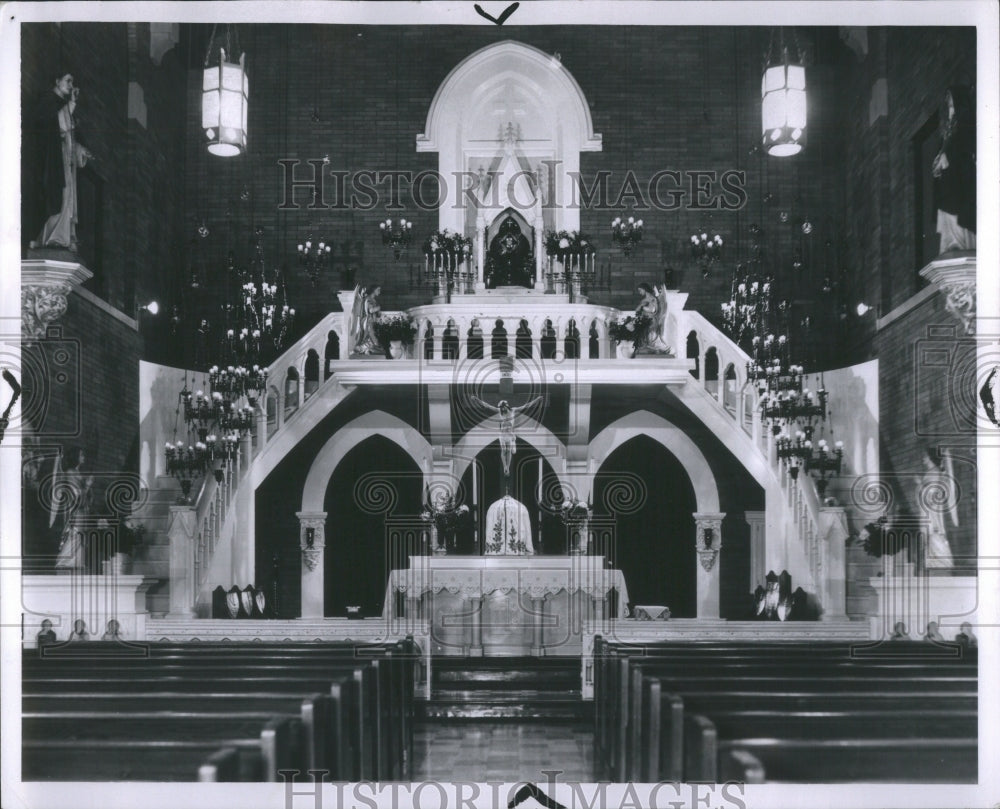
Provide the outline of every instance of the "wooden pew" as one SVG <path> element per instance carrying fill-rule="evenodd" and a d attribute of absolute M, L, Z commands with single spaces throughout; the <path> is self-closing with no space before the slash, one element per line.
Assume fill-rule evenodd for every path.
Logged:
<path fill-rule="evenodd" d="M 287 710 L 298 691 L 329 683 L 331 676 L 330 662 L 338 661 L 358 674 L 357 685 L 361 688 L 372 671 L 369 691 L 378 721 L 374 722 L 374 758 L 378 762 L 365 777 L 400 778 L 406 770 L 412 741 L 413 661 L 416 656 L 414 645 L 394 644 L 390 647 L 359 647 L 355 643 L 333 649 L 310 646 L 301 650 L 301 658 L 290 661 L 286 646 L 268 648 L 256 644 L 251 648 L 221 645 L 218 649 L 199 648 L 197 654 L 189 655 L 190 645 L 168 650 L 152 648 L 150 659 L 129 661 L 124 667 L 114 656 L 89 655 L 84 659 L 68 653 L 63 661 L 56 656 L 34 657 L 25 663 L 25 708 L 38 710 L 53 704 L 73 705 L 98 701 L 108 710 L 122 710 L 122 698 L 137 705 L 151 699 L 161 704 L 183 700 L 185 708 L 198 710 L 199 697 L 186 697 L 185 693 L 206 695 L 205 687 L 227 689 L 223 694 L 212 694 L 209 698 L 245 703 L 248 696 L 268 701 L 269 707 Z M 343 724 L 345 710 L 331 710 L 325 698 L 313 702 L 304 716 L 316 749 L 322 735 L 315 727 L 321 714 L 332 713 L 334 721 Z M 317 651 L 329 661 L 315 667 L 317 676 L 289 674 L 288 664 L 298 667 L 305 662 L 312 670 Z M 53 662 L 88 667 L 87 677 L 61 676 L 69 672 L 50 666 Z M 265 657 L 269 662 L 232 665 L 232 651 L 251 653 L 255 662 Z M 359 731 L 365 731 L 372 717 L 359 711 L 352 719 Z M 341 745 L 336 769 L 343 769 L 351 747 Z M 305 763 L 315 763 L 323 753 L 317 748 Z M 220 655 L 230 663 L 223 669 L 215 661 Z M 355 780 L 363 775 L 361 766 L 353 768 Z M 358 745 L 360 758 L 364 757 L 364 739 Z M 112 668 L 125 669 L 109 679 Z M 99 695 L 103 693 L 116 694 L 111 700 Z M 80 644 L 92 652 L 97 645 Z M 260 675 L 277 674 L 280 667 L 280 679 Z M 350 682 L 334 687 L 348 689 Z M 362 710 L 365 706 L 364 700 L 356 701 Z M 41 696 L 56 687 L 57 693 Z M 271 691 L 271 687 L 282 687 L 282 691 Z M 351 665 L 362 659 L 361 667 Z M 290 683 L 295 690 L 287 694 Z"/>
<path fill-rule="evenodd" d="M 653 759 L 675 761 L 675 750 L 650 750 L 649 741 L 664 733 L 676 735 L 676 705 L 668 692 L 677 690 L 686 701 L 686 687 L 703 689 L 695 693 L 707 710 L 720 700 L 730 699 L 735 706 L 746 705 L 746 699 L 770 700 L 769 708 L 780 711 L 788 709 L 769 695 L 754 689 L 777 686 L 783 699 L 822 709 L 828 701 L 855 708 L 859 702 L 896 710 L 912 706 L 916 700 L 926 710 L 932 705 L 943 711 L 975 710 L 975 654 L 944 661 L 934 655 L 925 655 L 926 645 L 918 644 L 920 659 L 912 655 L 860 658 L 847 656 L 854 646 L 825 646 L 820 661 L 814 660 L 813 649 L 778 647 L 763 651 L 758 647 L 713 646 L 711 655 L 697 644 L 676 647 L 626 647 L 599 641 L 595 643 L 595 750 L 598 764 L 604 761 L 615 780 L 650 776 Z M 712 735 L 703 719 L 687 726 L 695 744 L 702 743 Z M 870 725 L 844 718 L 841 729 L 857 734 L 870 733 Z M 961 739 L 969 726 L 969 714 L 951 724 L 949 732 Z M 847 682 L 846 693 L 823 693 L 822 686 L 840 688 Z M 899 719 L 895 726 L 882 723 L 887 731 L 906 728 L 906 719 Z M 735 750 L 740 738 L 721 751 Z M 909 731 L 916 727 L 916 717 L 911 717 Z M 661 678 L 658 698 L 654 680 Z M 732 677 L 717 676 L 721 668 Z M 665 748 L 677 746 L 663 738 Z M 696 766 L 689 755 L 688 769 Z M 641 755 L 629 755 L 629 750 L 641 751 Z M 701 757 L 699 766 L 710 770 Z M 719 759 L 712 757 L 717 771 Z M 672 714 L 675 723 L 666 720 Z"/>

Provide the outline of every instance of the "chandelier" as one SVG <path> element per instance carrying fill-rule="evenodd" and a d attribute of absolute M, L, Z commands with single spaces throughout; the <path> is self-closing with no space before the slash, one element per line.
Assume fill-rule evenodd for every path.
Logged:
<path fill-rule="evenodd" d="M 395 260 L 399 260 L 404 250 L 408 247 L 412 240 L 412 222 L 402 218 L 395 222 L 390 218 L 379 224 L 383 245 L 392 249 Z"/>
<path fill-rule="evenodd" d="M 719 234 L 715 234 L 711 239 L 706 232 L 699 235 L 694 233 L 690 238 L 692 257 L 696 259 L 702 266 L 704 275 L 707 271 L 708 266 L 717 261 L 721 258 L 721 251 L 723 244 L 723 239 Z"/>
<path fill-rule="evenodd" d="M 221 328 L 214 328 L 207 318 L 202 319 L 199 335 L 203 342 L 204 360 L 210 354 L 218 361 L 207 370 L 207 390 L 190 391 L 186 380 L 179 396 L 180 413 L 192 439 L 188 445 L 179 440 L 166 445 L 167 471 L 180 480 L 186 503 L 192 481 L 211 468 L 218 482 L 223 480 L 226 465 L 238 455 L 241 439 L 253 430 L 259 413 L 258 404 L 266 391 L 268 378 L 267 361 L 282 350 L 294 323 L 295 309 L 290 306 L 282 274 L 278 269 L 267 271 L 262 245 L 263 227 L 255 230 L 252 257 L 244 269 L 239 267 L 230 253 L 227 278 L 235 284 L 235 293 L 220 308 Z"/>
<path fill-rule="evenodd" d="M 820 497 L 824 497 L 828 484 L 827 476 L 839 475 L 841 472 L 843 456 L 843 445 L 841 441 L 836 441 L 832 451 L 825 439 L 820 439 L 816 448 L 816 454 L 809 457 L 806 462 L 806 471 L 816 477 L 816 487 Z"/>
<path fill-rule="evenodd" d="M 611 229 L 612 241 L 621 248 L 625 256 L 629 257 L 632 251 L 642 238 L 644 224 L 642 219 L 636 220 L 633 216 L 624 221 L 620 216 L 611 221 Z"/>
<path fill-rule="evenodd" d="M 805 75 L 802 52 L 794 35 L 793 52 L 789 54 L 789 47 L 785 42 L 783 29 L 779 29 L 779 37 L 776 49 L 773 31 L 769 45 L 762 80 L 762 141 L 764 149 L 772 156 L 790 156 L 799 153 L 805 144 L 806 136 L 807 110 Z"/>
<path fill-rule="evenodd" d="M 213 27 L 204 63 L 202 90 L 202 127 L 210 153 L 220 156 L 235 156 L 244 152 L 247 146 L 248 78 L 246 73 L 245 54 L 241 52 L 237 61 L 232 61 L 231 57 L 240 50 L 235 27 L 227 25 L 224 44 L 216 40 L 217 25 Z M 214 56 L 216 61 L 210 64 Z"/>

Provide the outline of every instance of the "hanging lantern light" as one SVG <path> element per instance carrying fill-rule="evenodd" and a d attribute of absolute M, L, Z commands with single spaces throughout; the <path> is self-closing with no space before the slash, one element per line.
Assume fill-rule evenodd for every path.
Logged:
<path fill-rule="evenodd" d="M 238 48 L 234 48 L 227 28 L 226 47 L 219 46 L 217 61 L 210 65 L 216 40 L 213 27 L 203 73 L 202 106 L 202 126 L 207 142 L 208 152 L 220 156 L 235 156 L 245 152 L 247 144 L 248 77 L 246 73 L 245 54 L 241 53 L 237 61 L 228 61 Z"/>
<path fill-rule="evenodd" d="M 762 144 L 766 151 L 772 156 L 790 156 L 802 151 L 806 138 L 807 113 L 805 71 L 801 52 L 796 39 L 794 54 L 790 56 L 788 46 L 784 43 L 783 30 L 779 34 L 779 47 L 775 52 L 773 34 L 762 79 Z"/>

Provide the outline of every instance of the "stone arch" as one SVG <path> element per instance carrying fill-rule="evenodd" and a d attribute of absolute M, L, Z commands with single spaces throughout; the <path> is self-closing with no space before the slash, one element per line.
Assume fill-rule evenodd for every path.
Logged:
<path fill-rule="evenodd" d="M 366 439 L 377 433 L 399 445 L 415 462 L 420 469 L 426 469 L 431 460 L 432 450 L 431 446 L 418 430 L 397 417 L 380 410 L 375 410 L 358 417 L 338 430 L 330 437 L 317 454 L 307 475 L 303 489 L 302 512 L 322 512 L 327 485 L 334 471 L 349 451 Z"/>
<path fill-rule="evenodd" d="M 627 441 L 640 435 L 644 435 L 661 444 L 680 461 L 687 472 L 695 492 L 699 512 L 719 512 L 719 493 L 714 474 L 706 458 L 696 444 L 684 431 L 662 417 L 645 410 L 640 410 L 623 417 L 604 428 L 590 443 L 588 448 L 589 470 L 586 492 L 593 492 L 593 480 L 598 468 L 598 463 Z"/>
<path fill-rule="evenodd" d="M 416 135 L 416 151 L 439 153 L 438 171 L 450 182 L 460 173 L 477 168 L 466 164 L 466 154 L 470 147 L 496 134 L 477 131 L 477 127 L 494 125 L 491 117 L 480 114 L 485 106 L 500 104 L 505 108 L 516 98 L 516 108 L 524 107 L 526 113 L 517 121 L 529 130 L 523 134 L 532 145 L 532 157 L 561 160 L 558 199 L 571 199 L 573 173 L 580 170 L 580 151 L 601 151 L 601 136 L 595 133 L 588 103 L 578 83 L 557 58 L 534 47 L 510 39 L 483 47 L 462 60 L 441 83 L 430 105 L 423 133 Z M 439 208 L 439 227 L 463 232 L 465 224 L 465 209 L 462 205 L 442 204 Z M 579 209 L 560 205 L 557 221 L 550 223 L 555 228 L 579 229 Z"/>
<path fill-rule="evenodd" d="M 537 450 L 547 461 L 559 478 L 561 483 L 565 483 L 566 463 L 566 448 L 563 442 L 553 433 L 533 418 L 522 415 L 517 422 L 516 436 Z M 484 448 L 498 439 L 497 423 L 496 419 L 486 419 L 466 432 L 454 448 L 453 474 L 455 480 L 461 480 L 473 459 Z M 551 453 L 555 447 L 555 454 Z"/>

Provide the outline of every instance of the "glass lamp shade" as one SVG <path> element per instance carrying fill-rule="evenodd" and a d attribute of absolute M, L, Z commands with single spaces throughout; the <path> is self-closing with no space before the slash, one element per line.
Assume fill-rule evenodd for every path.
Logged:
<path fill-rule="evenodd" d="M 225 50 L 220 50 L 220 63 L 205 68 L 203 74 L 202 107 L 202 127 L 206 137 L 209 153 L 221 156 L 233 156 L 241 154 L 247 147 L 248 78 L 245 67 L 245 54 L 241 54 L 238 62 L 227 62 Z"/>
<path fill-rule="evenodd" d="M 802 65 L 788 64 L 787 58 L 780 64 L 767 66 L 762 77 L 762 143 L 768 153 L 775 156 L 790 156 L 800 152 L 806 141 L 807 115 L 805 69 Z"/>

